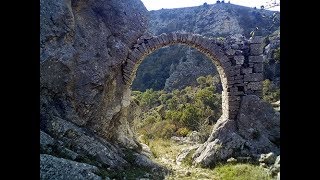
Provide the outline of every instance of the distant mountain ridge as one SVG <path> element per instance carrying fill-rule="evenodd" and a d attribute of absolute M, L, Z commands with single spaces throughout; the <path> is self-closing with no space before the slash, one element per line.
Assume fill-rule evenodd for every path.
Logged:
<path fill-rule="evenodd" d="M 251 32 L 257 27 L 259 28 L 255 35 L 260 35 L 265 36 L 274 32 L 280 24 L 279 19 L 273 19 L 274 15 L 279 15 L 281 12 L 258 9 L 226 3 L 221 3 L 219 4 L 205 5 L 193 7 L 170 9 L 166 9 L 149 11 L 150 13 L 150 18 L 149 31 L 156 35 L 166 32 L 179 31 L 185 31 L 192 32 L 207 36 L 220 36 L 224 37 L 228 35 L 237 34 L 241 34 L 249 38 Z"/>

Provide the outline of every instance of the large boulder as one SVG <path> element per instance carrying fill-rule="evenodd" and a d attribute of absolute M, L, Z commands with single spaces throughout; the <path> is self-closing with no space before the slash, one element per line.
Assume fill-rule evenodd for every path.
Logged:
<path fill-rule="evenodd" d="M 189 154 L 193 155 L 191 153 L 197 149 L 198 147 L 199 149 L 200 144 L 198 144 L 188 147 L 183 148 L 179 154 L 177 155 L 176 160 L 176 164 L 181 165 L 184 160 L 186 160 L 187 157 L 191 155 Z"/>
<path fill-rule="evenodd" d="M 277 157 L 276 157 L 274 153 L 271 152 L 267 154 L 261 154 L 259 160 L 257 160 L 261 163 L 264 163 L 270 165 L 275 163 Z"/>
<path fill-rule="evenodd" d="M 271 105 L 254 95 L 242 96 L 242 99 L 239 113 L 236 120 L 223 119 L 219 119 L 215 125 L 212 133 L 205 143 L 197 149 L 193 156 L 194 163 L 203 166 L 213 166 L 218 162 L 225 161 L 229 158 L 234 157 L 251 157 L 256 160 L 262 154 L 273 152 L 277 155 L 280 153 L 280 116 L 278 112 L 275 112 Z"/>
<path fill-rule="evenodd" d="M 66 159 L 60 158 L 45 154 L 40 154 L 40 179 L 46 180 L 65 179 L 89 180 L 99 180 L 103 179 L 101 177 L 97 175 L 98 171 L 98 168 L 94 166 L 88 164 L 75 162 L 76 161 L 71 161 Z"/>
<path fill-rule="evenodd" d="M 60 118 L 56 117 L 47 123 L 47 132 L 58 141 L 61 143 L 57 144 L 56 142 L 54 147 L 59 151 L 59 155 L 66 155 L 64 147 L 69 148 L 76 153 L 80 155 L 78 159 L 79 161 L 84 158 L 89 158 L 95 161 L 105 167 L 108 167 L 112 169 L 122 169 L 128 165 L 128 162 L 124 159 L 124 155 L 118 145 L 112 144 L 100 137 L 91 133 L 84 128 L 81 128 L 71 122 L 64 120 Z"/>

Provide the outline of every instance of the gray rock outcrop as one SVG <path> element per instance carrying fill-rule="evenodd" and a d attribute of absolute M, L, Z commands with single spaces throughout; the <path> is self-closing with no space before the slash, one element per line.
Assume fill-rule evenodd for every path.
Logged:
<path fill-rule="evenodd" d="M 67 147 L 79 154 L 83 157 L 89 157 L 94 158 L 98 162 L 107 167 L 114 169 L 122 169 L 129 164 L 127 161 L 123 159 L 124 155 L 118 146 L 110 143 L 102 138 L 95 135 L 95 134 L 91 133 L 85 128 L 81 128 L 71 122 L 69 122 L 60 118 L 55 118 L 50 121 L 46 124 L 47 128 L 46 129 L 48 133 L 53 134 L 51 135 L 61 142 L 56 146 L 61 147 Z"/>
<path fill-rule="evenodd" d="M 259 160 L 257 160 L 261 163 L 264 163 L 269 165 L 274 164 L 277 157 L 276 156 L 274 153 L 271 152 L 267 154 L 261 154 Z"/>
<path fill-rule="evenodd" d="M 276 159 L 274 163 L 269 169 L 270 172 L 272 176 L 276 176 L 277 175 L 280 179 L 280 154 Z"/>
<path fill-rule="evenodd" d="M 215 125 L 212 133 L 207 141 L 194 153 L 193 157 L 194 163 L 203 166 L 214 166 L 217 162 L 225 161 L 231 157 L 248 156 L 256 159 L 260 154 L 272 152 L 276 154 L 280 154 L 280 114 L 274 111 L 271 105 L 261 100 L 254 95 L 243 96 L 239 113 L 236 121 L 227 119 L 219 119 Z"/>
<path fill-rule="evenodd" d="M 189 147 L 183 148 L 179 154 L 177 155 L 176 159 L 176 163 L 179 165 L 181 165 L 184 160 L 185 160 L 187 156 L 190 156 L 190 153 L 194 152 L 198 147 L 199 149 L 200 144 L 197 144 Z"/>
<path fill-rule="evenodd" d="M 126 140 L 131 139 L 130 143 L 134 142 L 132 137 L 126 127 L 120 125 L 127 123 L 124 121 L 120 121 L 123 109 L 129 105 L 130 91 L 123 87 L 121 69 L 122 62 L 125 58 L 129 49 L 146 30 L 147 26 L 147 11 L 140 0 L 112 0 L 108 1 L 98 0 L 81 1 L 60 0 L 56 1 L 44 0 L 40 0 L 40 7 L 40 102 L 41 106 L 40 125 L 42 130 L 45 130 L 48 122 L 57 117 L 71 122 L 78 126 L 84 127 L 94 132 L 105 139 L 125 145 L 124 146 L 128 144 Z"/>
<path fill-rule="evenodd" d="M 61 158 L 59 158 L 49 155 L 44 154 L 40 154 L 40 179 L 53 180 L 60 179 L 69 180 L 73 179 L 78 180 L 101 180 L 102 178 L 96 174 L 98 172 L 98 168 L 94 166 L 88 164 L 76 162 Z"/>

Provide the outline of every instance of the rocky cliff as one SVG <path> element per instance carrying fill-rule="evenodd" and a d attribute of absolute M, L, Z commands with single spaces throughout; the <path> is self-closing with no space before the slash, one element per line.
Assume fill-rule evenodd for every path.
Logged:
<path fill-rule="evenodd" d="M 68 175 L 68 172 L 60 172 L 56 165 L 49 165 L 55 162 L 66 165 L 78 163 L 68 161 L 75 161 L 112 169 L 123 169 L 133 163 L 135 158 L 142 159 L 139 154 L 134 155 L 126 153 L 128 148 L 134 151 L 140 151 L 142 147 L 136 142 L 128 125 L 130 123 L 126 117 L 126 110 L 130 104 L 130 90 L 123 86 L 121 68 L 122 62 L 127 55 L 128 50 L 147 29 L 147 20 L 148 12 L 140 0 L 111 0 L 107 1 L 101 0 L 59 0 L 55 1 L 41 0 L 40 5 L 40 129 L 41 136 L 40 146 L 41 154 L 49 154 L 66 160 L 59 159 L 41 155 L 41 177 L 47 177 L 46 172 L 57 171 L 59 177 L 67 177 L 60 174 Z M 81 168 L 94 170 L 96 167 L 81 165 Z M 90 177 L 97 178 L 91 174 Z M 66 168 L 61 171 L 68 171 Z"/>
<path fill-rule="evenodd" d="M 153 34 L 157 35 L 174 31 L 191 32 L 203 35 L 209 37 L 224 37 L 236 34 L 241 34 L 248 38 L 251 32 L 256 36 L 267 36 L 275 32 L 279 27 L 279 12 L 251 8 L 227 3 L 219 3 L 221 4 L 205 5 L 194 7 L 171 9 L 166 9 L 150 11 L 150 24 L 148 31 Z M 162 49 L 148 56 L 139 68 L 135 82 L 133 84 L 133 89 L 140 90 L 144 90 L 148 88 L 172 90 L 176 88 L 180 89 L 188 85 L 196 84 L 196 77 L 203 76 L 210 74 L 215 75 L 216 73 L 215 66 L 201 53 L 191 48 L 191 49 L 184 46 L 179 47 Z M 265 69 L 269 74 L 268 78 L 272 80 L 277 78 L 278 66 L 273 64 L 266 64 Z M 185 82 L 176 81 L 183 78 Z M 273 45 L 269 54 L 273 51 Z M 157 67 L 155 70 L 150 67 Z"/>

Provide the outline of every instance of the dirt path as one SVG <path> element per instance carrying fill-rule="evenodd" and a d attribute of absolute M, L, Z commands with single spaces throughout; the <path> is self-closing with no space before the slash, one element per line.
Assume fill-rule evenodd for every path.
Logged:
<path fill-rule="evenodd" d="M 194 167 L 183 164 L 179 165 L 176 162 L 176 156 L 180 153 L 181 149 L 191 145 L 184 144 L 180 144 L 170 141 L 161 141 L 159 142 L 154 142 L 152 146 L 156 146 L 152 149 L 155 153 L 156 151 L 157 157 L 153 159 L 160 164 L 166 167 L 173 172 L 168 176 L 166 176 L 166 179 L 170 180 L 174 180 L 178 179 L 187 180 L 191 179 L 198 180 L 209 180 L 218 179 L 214 172 L 214 170 Z"/>

